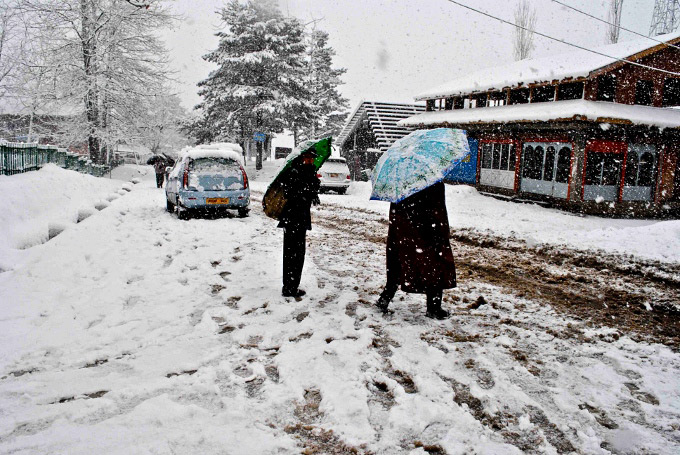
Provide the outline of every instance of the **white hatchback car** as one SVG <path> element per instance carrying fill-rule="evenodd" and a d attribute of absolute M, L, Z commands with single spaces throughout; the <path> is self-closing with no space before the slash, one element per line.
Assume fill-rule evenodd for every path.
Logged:
<path fill-rule="evenodd" d="M 320 188 L 321 191 L 330 190 L 336 191 L 340 194 L 344 194 L 350 186 L 351 180 L 351 176 L 345 158 L 339 157 L 329 157 L 317 172 L 317 176 L 320 180 L 321 183 Z"/>

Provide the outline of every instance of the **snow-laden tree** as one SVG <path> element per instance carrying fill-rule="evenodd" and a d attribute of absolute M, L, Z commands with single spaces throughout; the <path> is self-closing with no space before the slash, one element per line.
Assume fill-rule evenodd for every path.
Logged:
<path fill-rule="evenodd" d="M 53 86 L 53 98 L 59 100 L 62 108 L 77 109 L 81 119 L 71 121 L 65 128 L 77 128 L 62 132 L 74 142 L 86 142 L 91 156 L 97 162 L 103 161 L 106 147 L 134 132 L 138 122 L 144 114 L 144 99 L 164 94 L 168 73 L 166 66 L 166 51 L 158 35 L 159 29 L 169 24 L 171 17 L 163 5 L 164 0 L 147 0 L 143 2 L 123 0 L 16 0 L 23 15 L 28 38 L 43 43 L 40 47 L 49 57 L 41 60 L 50 61 L 52 73 L 59 75 Z"/>
<path fill-rule="evenodd" d="M 306 68 L 304 60 L 305 50 L 303 27 L 297 19 L 285 17 L 280 12 L 276 0 L 249 0 L 245 2 L 230 0 L 220 12 L 226 30 L 216 33 L 220 40 L 217 49 L 204 56 L 205 60 L 217 64 L 218 68 L 210 73 L 207 79 L 199 83 L 199 94 L 203 99 L 197 107 L 201 117 L 191 126 L 192 133 L 201 143 L 216 140 L 235 140 L 245 145 L 255 132 L 272 133 L 281 132 L 287 124 L 292 111 L 303 117 L 308 109 L 308 92 L 303 83 L 303 76 Z M 262 148 L 258 142 L 257 167 L 261 167 Z"/>
<path fill-rule="evenodd" d="M 536 9 L 532 6 L 528 0 L 520 0 L 514 12 L 515 24 L 519 27 L 515 27 L 514 44 L 514 57 L 517 61 L 526 59 L 531 56 L 531 52 L 534 48 L 534 33 L 531 31 L 534 30 L 536 22 Z"/>
<path fill-rule="evenodd" d="M 11 78 L 15 69 L 16 59 L 21 47 L 22 39 L 20 16 L 15 0 L 0 0 L 0 99 L 7 93 L 7 85 L 11 82 Z"/>
<path fill-rule="evenodd" d="M 612 44 L 617 43 L 619 38 L 620 30 L 620 25 L 622 12 L 623 0 L 610 0 L 609 13 L 608 11 L 609 24 L 607 28 L 607 41 Z"/>
<path fill-rule="evenodd" d="M 180 99 L 175 95 L 159 95 L 146 100 L 144 109 L 145 113 L 136 126 L 136 133 L 133 138 L 135 142 L 146 146 L 154 153 L 161 153 L 171 156 L 176 156 L 178 151 L 188 144 L 187 138 L 181 131 L 181 127 L 187 118 L 187 113 L 181 105 Z"/>
<path fill-rule="evenodd" d="M 337 134 L 342 126 L 347 114 L 348 101 L 339 94 L 338 87 L 342 84 L 341 77 L 347 70 L 343 68 L 333 68 L 333 59 L 335 52 L 328 44 L 329 35 L 325 32 L 320 30 L 313 30 L 306 36 L 306 61 L 307 67 L 304 78 L 304 83 L 308 90 L 310 98 L 305 110 L 301 115 L 294 119 L 290 127 L 293 132 L 295 142 L 316 137 L 320 134 Z"/>

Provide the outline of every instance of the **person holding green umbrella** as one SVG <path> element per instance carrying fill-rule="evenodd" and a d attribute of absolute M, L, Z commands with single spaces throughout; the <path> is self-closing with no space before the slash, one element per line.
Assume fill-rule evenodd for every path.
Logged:
<path fill-rule="evenodd" d="M 311 149 L 303 153 L 292 162 L 290 170 L 280 182 L 284 197 L 287 201 L 279 217 L 278 227 L 284 229 L 283 252 L 283 279 L 282 296 L 287 297 L 302 297 L 307 293 L 299 287 L 305 258 L 306 242 L 306 231 L 311 229 L 311 219 L 310 210 L 312 204 L 316 205 L 320 203 L 318 195 L 320 182 L 316 175 L 316 168 L 314 164 L 317 154 Z"/>

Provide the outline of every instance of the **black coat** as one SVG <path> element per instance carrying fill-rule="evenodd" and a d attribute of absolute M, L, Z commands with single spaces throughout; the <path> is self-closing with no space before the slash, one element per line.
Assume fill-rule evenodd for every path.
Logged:
<path fill-rule="evenodd" d="M 282 183 L 282 190 L 287 201 L 280 216 L 278 228 L 302 229 L 311 230 L 311 219 L 310 210 L 312 202 L 318 198 L 320 183 L 313 165 L 302 166 L 298 162 L 288 173 Z"/>
<path fill-rule="evenodd" d="M 387 257 L 388 269 L 397 270 L 399 275 L 397 279 L 403 291 L 413 293 L 423 293 L 456 287 L 456 274 L 454 260 L 449 239 L 449 226 L 445 200 L 444 184 L 440 182 L 417 193 L 398 203 L 392 203 L 390 209 L 387 245 Z"/>

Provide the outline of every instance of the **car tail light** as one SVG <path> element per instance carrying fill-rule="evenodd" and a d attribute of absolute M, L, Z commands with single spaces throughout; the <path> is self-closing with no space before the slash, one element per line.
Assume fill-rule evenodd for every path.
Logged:
<path fill-rule="evenodd" d="M 322 174 L 318 173 L 316 175 L 317 178 L 321 178 L 322 176 Z"/>
<path fill-rule="evenodd" d="M 346 177 L 347 180 L 351 180 L 351 175 L 348 174 Z"/>
<path fill-rule="evenodd" d="M 187 165 L 185 167 L 183 175 L 183 188 L 186 189 L 188 188 L 188 174 L 189 176 L 188 162 Z"/>
<path fill-rule="evenodd" d="M 242 167 L 241 166 L 241 170 L 243 178 L 243 188 L 244 190 L 248 188 L 248 180 L 246 172 L 244 168 Z"/>

